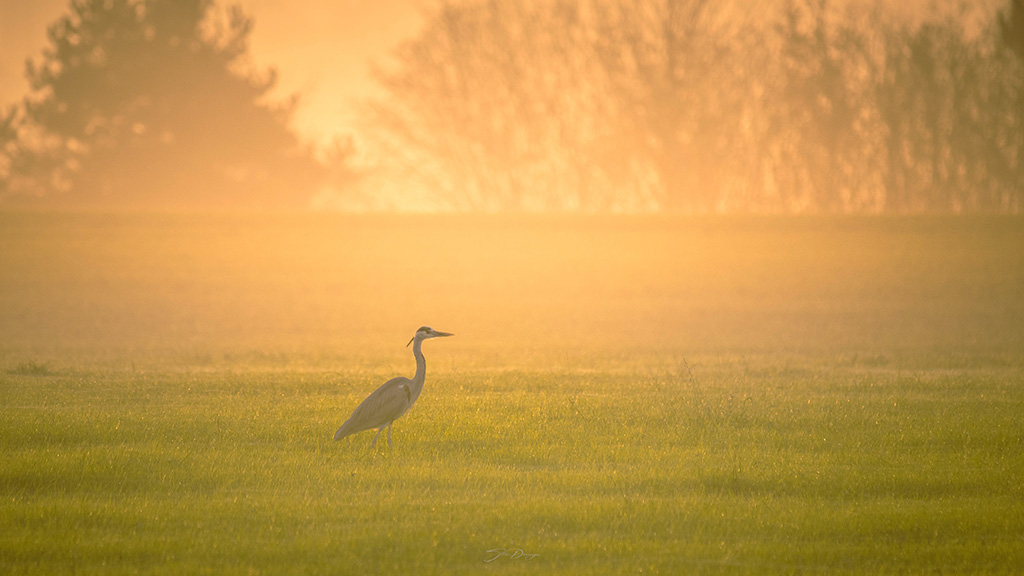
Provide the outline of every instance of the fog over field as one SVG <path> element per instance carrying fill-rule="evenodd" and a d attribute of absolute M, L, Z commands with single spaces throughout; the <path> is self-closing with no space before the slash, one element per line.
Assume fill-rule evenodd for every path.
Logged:
<path fill-rule="evenodd" d="M 0 471 L 0 558 L 17 573 L 246 571 L 292 573 L 543 571 L 555 574 L 661 572 L 780 574 L 798 571 L 1000 573 L 1020 564 L 1022 441 L 1023 228 L 1017 217 L 813 218 L 528 217 L 22 213 L 0 215 L 0 402 L 4 407 L 0 443 L 7 459 Z M 393 425 L 394 446 L 370 448 L 371 430 L 334 442 L 330 437 L 364 397 L 386 380 L 415 370 L 408 339 L 423 323 L 456 335 L 423 343 L 428 369 L 421 399 Z"/>

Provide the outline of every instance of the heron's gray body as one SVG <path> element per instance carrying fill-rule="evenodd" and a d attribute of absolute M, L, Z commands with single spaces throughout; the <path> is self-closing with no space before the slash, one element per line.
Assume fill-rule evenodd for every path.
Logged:
<path fill-rule="evenodd" d="M 420 395 L 425 381 L 426 364 L 421 349 L 422 341 L 426 339 L 452 335 L 436 331 L 428 327 L 421 327 L 411 341 L 416 362 L 416 372 L 414 378 L 397 377 L 387 381 L 367 397 L 353 412 L 347 421 L 339 428 L 334 436 L 335 440 L 366 430 L 375 428 L 379 429 L 370 446 L 374 446 L 381 431 L 386 427 L 388 431 L 388 445 L 391 446 L 390 432 L 393 421 L 405 414 Z"/>

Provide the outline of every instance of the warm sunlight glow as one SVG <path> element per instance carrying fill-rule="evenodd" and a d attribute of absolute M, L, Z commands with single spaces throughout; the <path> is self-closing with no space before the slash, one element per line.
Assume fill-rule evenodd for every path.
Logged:
<path fill-rule="evenodd" d="M 705 2 L 700 0 L 459 1 L 305 2 L 300 9 L 280 0 L 161 2 L 155 0 L 0 2 L 5 49 L 0 60 L 0 203 L 121 208 L 310 208 L 351 212 L 804 213 L 1012 212 L 1022 208 L 1021 68 L 1024 64 L 1024 9 L 1014 0 L 946 4 L 876 1 Z"/>
<path fill-rule="evenodd" d="M 1024 560 L 1024 0 L 0 0 L 0 572 L 16 574 L 852 574 L 1012 574 Z"/>
<path fill-rule="evenodd" d="M 358 109 L 360 102 L 377 94 L 377 89 L 370 76 L 371 62 L 384 59 L 399 41 L 414 35 L 422 24 L 422 13 L 430 3 L 425 0 L 388 0 L 371 2 L 323 0 L 303 3 L 297 10 L 295 3 L 282 0 L 244 0 L 239 3 L 255 16 L 257 24 L 252 37 L 252 53 L 254 61 L 262 65 L 272 65 L 280 70 L 281 82 L 275 93 L 279 96 L 300 95 L 300 103 L 294 119 L 295 129 L 320 145 L 329 145 L 333 138 L 345 138 L 358 128 Z"/>

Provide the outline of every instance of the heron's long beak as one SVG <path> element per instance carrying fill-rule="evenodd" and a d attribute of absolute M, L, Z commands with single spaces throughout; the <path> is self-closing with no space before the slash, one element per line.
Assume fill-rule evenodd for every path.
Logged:
<path fill-rule="evenodd" d="M 455 334 L 440 332 L 435 330 L 431 332 L 429 336 L 424 338 L 424 339 L 428 338 L 441 337 L 453 336 Z M 407 348 L 415 340 L 415 336 L 407 343 Z"/>

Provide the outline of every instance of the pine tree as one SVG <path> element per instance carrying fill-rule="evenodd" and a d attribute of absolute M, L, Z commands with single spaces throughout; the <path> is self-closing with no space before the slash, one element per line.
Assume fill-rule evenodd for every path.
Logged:
<path fill-rule="evenodd" d="M 8 196 L 27 192 L 55 203 L 95 206 L 274 206 L 302 204 L 311 194 L 323 171 L 287 125 L 297 100 L 268 105 L 268 95 L 276 82 L 275 71 L 257 72 L 248 67 L 248 41 L 254 22 L 239 9 L 219 10 L 212 0 L 72 0 L 69 12 L 49 29 L 50 46 L 39 60 L 28 62 L 27 73 L 32 89 L 19 115 L 9 114 L 7 134 L 17 134 L 17 140 L 7 137 Z"/>

